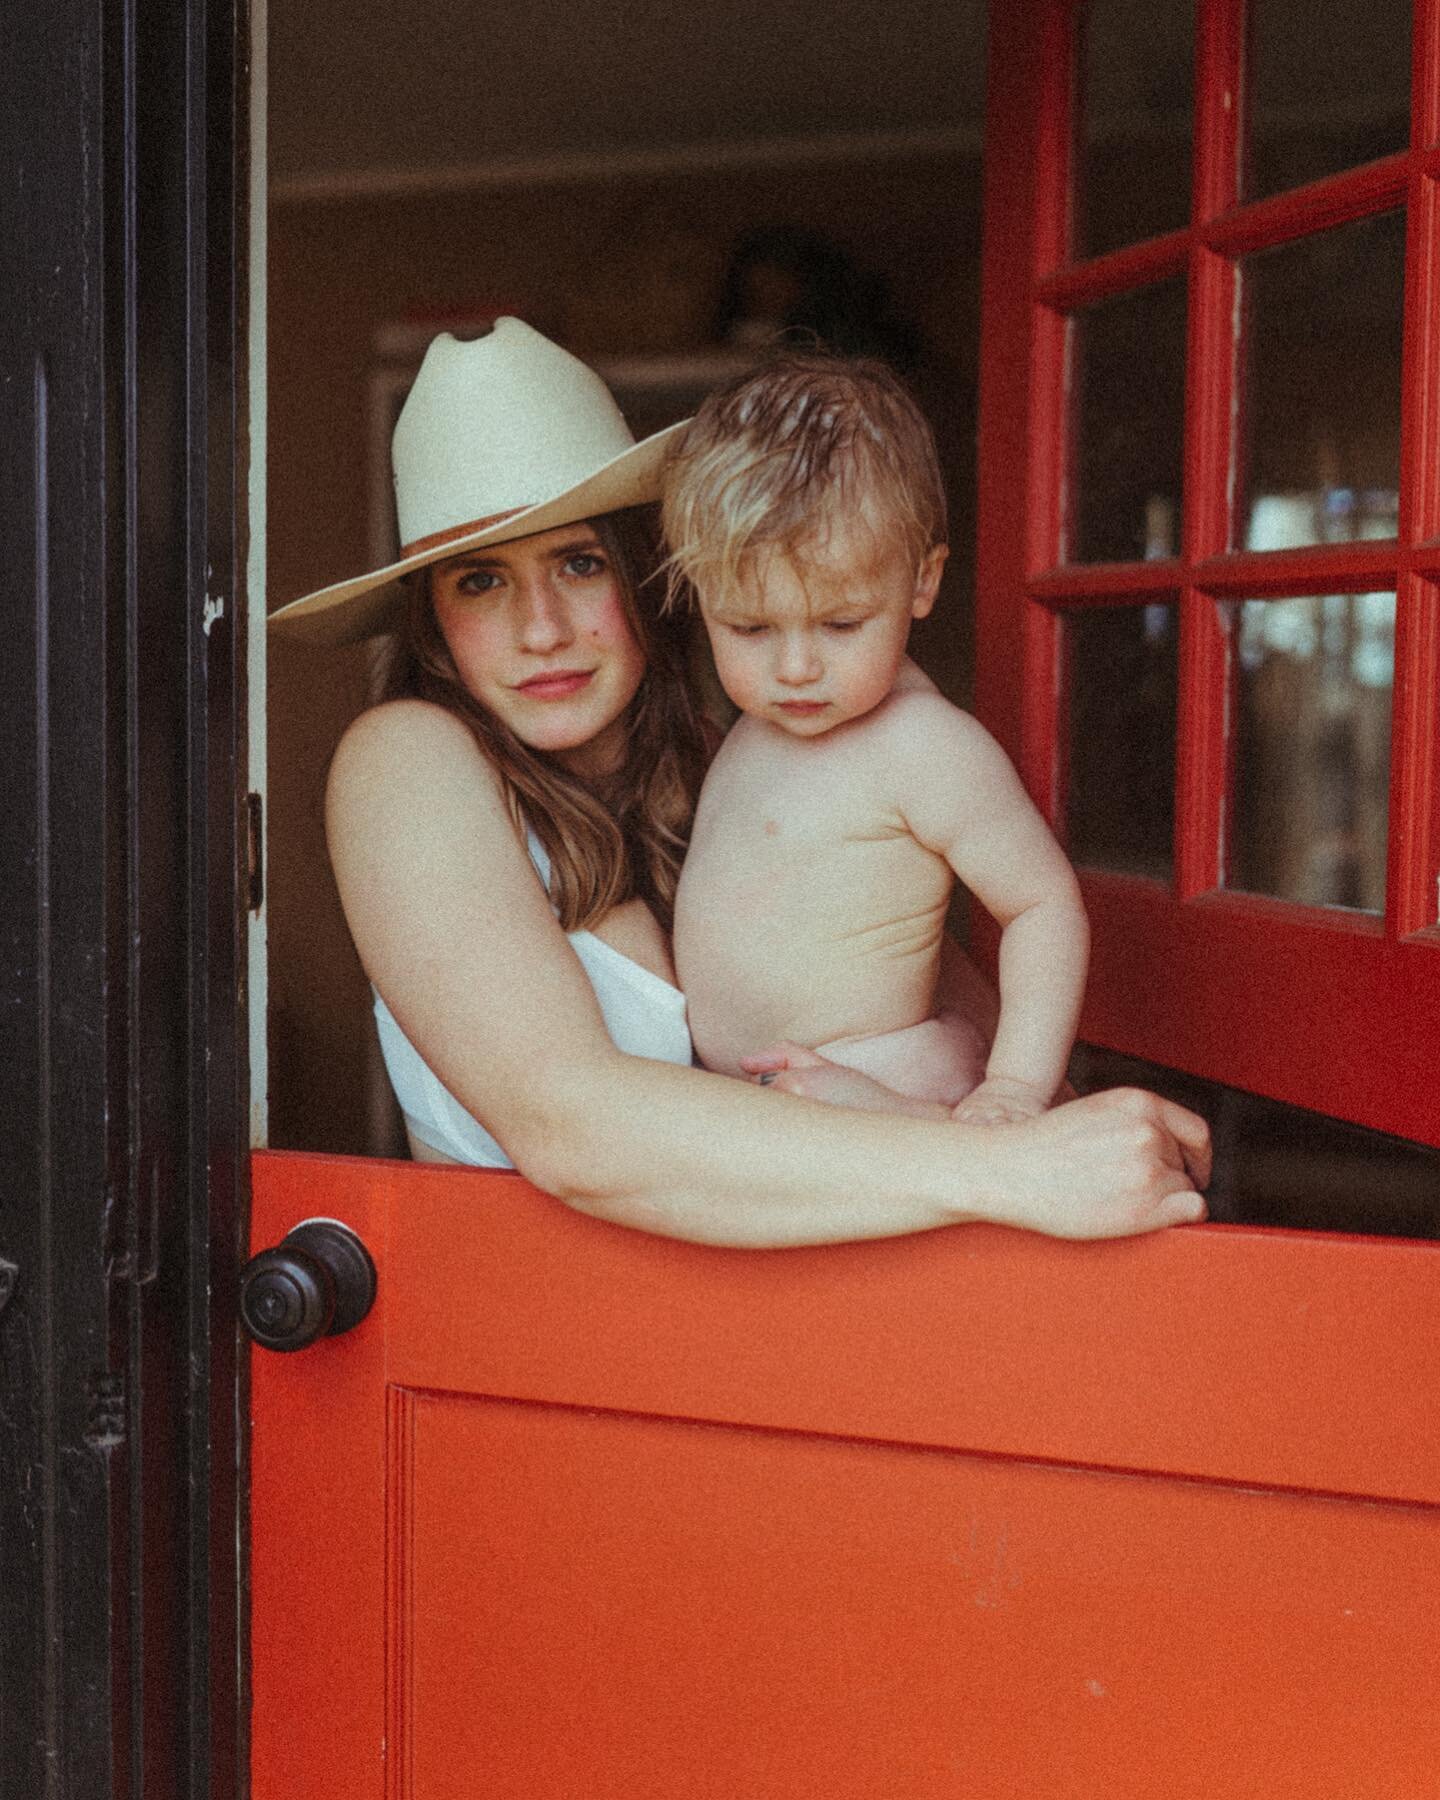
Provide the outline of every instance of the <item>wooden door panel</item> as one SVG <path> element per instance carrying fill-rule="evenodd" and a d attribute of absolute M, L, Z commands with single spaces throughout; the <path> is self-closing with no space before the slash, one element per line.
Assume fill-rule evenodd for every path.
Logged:
<path fill-rule="evenodd" d="M 255 1242 L 272 1244 L 303 1216 L 340 1216 L 364 1236 L 380 1271 L 376 1310 L 356 1331 L 290 1358 L 256 1353 L 254 1454 L 255 1798 L 678 1795 L 1066 1795 L 1207 1795 L 1420 1795 L 1440 1755 L 1440 1678 L 1430 1651 L 1440 1614 L 1433 1412 L 1440 1249 L 1203 1228 L 1130 1243 L 1077 1247 L 979 1227 L 867 1246 L 775 1254 L 697 1249 L 586 1221 L 511 1176 L 318 1157 L 255 1158 Z"/>
<path fill-rule="evenodd" d="M 1422 1244 L 1210 1226 L 1112 1244 L 1068 1244 L 983 1226 L 869 1244 L 769 1253 L 699 1249 L 579 1217 L 510 1174 L 467 1173 L 371 1160 L 260 1156 L 255 1166 L 291 1196 L 270 1240 L 306 1214 L 343 1206 L 379 1222 L 389 1267 L 387 1381 L 407 1388 L 456 1390 L 1405 1500 L 1440 1503 L 1440 1444 L 1432 1427 L 1440 1376 L 1440 1249 Z"/>
<path fill-rule="evenodd" d="M 684 1796 L 1067 1796 L 1264 1794 L 1270 1800 L 1431 1794 L 1440 1755 L 1440 1672 L 1398 1649 L 1433 1632 L 1436 1514 L 1016 1464 L 870 1444 L 445 1396 L 415 1396 L 402 1414 L 410 1487 L 400 1496 L 396 1527 L 411 1545 L 391 1627 L 403 1642 L 402 1793 L 544 1800 L 664 1800 Z"/>
<path fill-rule="evenodd" d="M 1081 1028 L 1084 1038 L 1316 1111 L 1363 1118 L 1374 1128 L 1427 1143 L 1437 1139 L 1434 1044 L 1440 1037 L 1440 983 L 1435 979 L 1440 936 L 1434 929 L 1401 942 L 1385 936 L 1380 922 L 1234 893 L 1197 898 L 1178 912 L 1160 887 L 1088 871 L 1081 877 L 1095 940 L 1091 990 Z M 1264 1016 L 1264 1028 L 1238 1029 L 1232 987 L 1241 986 Z M 1330 963 L 1337 942 L 1345 951 L 1330 970 L 1322 1006 L 1307 995 L 1316 959 Z M 1163 968 L 1166 1004 L 1155 1006 L 1156 970 Z M 1215 970 L 1225 969 L 1227 985 L 1216 983 Z"/>

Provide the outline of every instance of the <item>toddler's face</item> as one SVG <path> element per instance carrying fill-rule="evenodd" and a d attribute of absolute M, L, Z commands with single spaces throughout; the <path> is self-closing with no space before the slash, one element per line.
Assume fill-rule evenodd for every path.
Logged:
<path fill-rule="evenodd" d="M 796 736 L 816 737 L 871 711 L 891 692 L 903 661 L 911 620 L 927 615 L 933 605 L 946 553 L 940 545 L 928 552 L 917 572 L 907 545 L 894 534 L 874 533 L 863 520 L 834 523 L 822 539 L 803 546 L 793 559 L 781 552 L 762 552 L 752 559 L 736 591 L 723 595 L 701 595 L 701 607 L 720 680 L 735 706 Z"/>

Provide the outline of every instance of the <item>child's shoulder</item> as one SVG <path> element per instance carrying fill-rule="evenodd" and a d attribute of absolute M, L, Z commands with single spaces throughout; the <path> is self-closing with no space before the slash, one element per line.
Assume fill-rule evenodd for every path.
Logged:
<path fill-rule="evenodd" d="M 913 743 L 918 747 L 934 746 L 939 741 L 950 749 L 981 745 L 993 741 L 978 720 L 945 697 L 933 681 L 907 659 L 883 710 L 883 722 L 888 735 L 903 743 Z"/>

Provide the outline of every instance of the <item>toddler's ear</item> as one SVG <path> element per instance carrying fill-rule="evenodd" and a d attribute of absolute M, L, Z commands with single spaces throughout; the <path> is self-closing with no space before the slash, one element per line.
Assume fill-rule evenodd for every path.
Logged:
<path fill-rule="evenodd" d="M 932 609 L 937 595 L 944 566 L 949 554 L 949 546 L 940 544 L 932 547 L 923 558 L 917 572 L 912 608 L 912 618 L 924 618 Z"/>

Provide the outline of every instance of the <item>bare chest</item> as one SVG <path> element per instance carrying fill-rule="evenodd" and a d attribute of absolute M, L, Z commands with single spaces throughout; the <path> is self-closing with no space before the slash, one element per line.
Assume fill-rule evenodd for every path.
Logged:
<path fill-rule="evenodd" d="M 821 936 L 854 932 L 895 911 L 930 905 L 950 886 L 946 865 L 914 839 L 881 761 L 862 754 L 814 755 L 806 744 L 798 755 L 750 752 L 742 745 L 718 761 L 702 795 L 681 885 L 681 913 L 727 918 L 741 931 L 747 918 L 775 923 L 803 916 Z"/>

